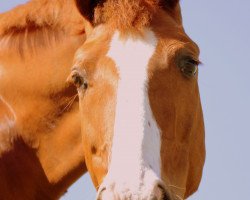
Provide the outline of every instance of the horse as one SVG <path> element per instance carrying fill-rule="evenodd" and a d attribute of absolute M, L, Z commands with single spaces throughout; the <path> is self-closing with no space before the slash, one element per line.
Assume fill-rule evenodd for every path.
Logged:
<path fill-rule="evenodd" d="M 0 186 L 0 199 L 9 200 L 17 199 L 22 200 L 51 200 L 57 199 L 65 193 L 68 187 L 87 171 L 83 154 L 77 91 L 73 85 L 65 82 L 70 71 L 75 52 L 85 40 L 84 19 L 78 11 L 73 0 L 33 0 L 10 11 L 0 15 Z"/>
<path fill-rule="evenodd" d="M 73 83 L 78 90 L 85 161 L 93 183 L 97 190 L 97 200 L 171 200 L 186 199 L 197 190 L 201 180 L 205 157 L 205 136 L 203 116 L 198 84 L 199 48 L 195 42 L 191 40 L 184 31 L 179 0 L 76 0 L 77 7 L 88 23 L 86 27 L 86 40 L 76 52 L 71 74 L 69 75 L 68 82 Z"/>

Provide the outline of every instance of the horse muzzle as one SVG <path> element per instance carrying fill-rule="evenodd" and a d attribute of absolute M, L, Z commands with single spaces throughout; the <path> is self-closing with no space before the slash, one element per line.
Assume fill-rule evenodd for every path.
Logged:
<path fill-rule="evenodd" d="M 118 183 L 104 184 L 99 188 L 97 195 L 97 200 L 174 200 L 161 181 L 157 181 L 150 187 L 146 187 L 142 185 L 137 189 L 131 188 L 130 187 L 130 186 L 134 187 L 133 186 L 125 183 L 119 184 Z"/>

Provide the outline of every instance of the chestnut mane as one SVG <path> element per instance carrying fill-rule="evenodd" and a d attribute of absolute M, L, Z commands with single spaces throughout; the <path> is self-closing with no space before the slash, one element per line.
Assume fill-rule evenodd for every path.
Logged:
<path fill-rule="evenodd" d="M 149 26 L 156 12 L 159 8 L 168 12 L 172 16 L 175 21 L 182 21 L 178 18 L 180 17 L 179 12 L 179 0 L 122 0 L 116 1 L 118 0 L 101 0 L 97 1 L 97 0 L 92 1 L 84 0 L 75 0 L 77 6 L 82 15 L 94 25 L 100 24 L 102 23 L 109 24 L 117 29 L 124 30 L 142 30 L 144 27 Z M 176 16 L 176 10 L 178 11 Z"/>
<path fill-rule="evenodd" d="M 95 14 L 94 23 L 98 24 L 99 23 L 103 23 L 108 22 L 112 24 L 117 28 L 122 29 L 127 29 L 132 27 L 135 28 L 140 29 L 145 26 L 149 25 L 152 19 L 152 17 L 159 5 L 157 0 L 139 0 L 121 1 L 117 1 L 115 4 L 113 0 L 107 0 L 106 2 L 101 5 L 98 6 L 95 10 Z"/>

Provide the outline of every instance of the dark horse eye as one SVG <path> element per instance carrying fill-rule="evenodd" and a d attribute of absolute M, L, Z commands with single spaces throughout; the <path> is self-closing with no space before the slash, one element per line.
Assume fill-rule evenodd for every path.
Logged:
<path fill-rule="evenodd" d="M 193 59 L 189 57 L 188 57 L 184 59 L 180 62 L 179 67 L 184 76 L 188 77 L 189 78 L 194 77 L 196 74 L 198 69 L 199 61 Z"/>
<path fill-rule="evenodd" d="M 77 70 L 75 69 L 73 69 L 71 75 L 71 82 L 78 88 L 84 87 L 83 88 L 83 89 L 87 89 L 88 88 L 88 84 L 84 77 L 84 75 Z"/>

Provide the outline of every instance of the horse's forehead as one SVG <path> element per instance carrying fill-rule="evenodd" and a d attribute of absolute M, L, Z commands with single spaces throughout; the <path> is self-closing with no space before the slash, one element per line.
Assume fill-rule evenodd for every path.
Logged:
<path fill-rule="evenodd" d="M 145 29 L 143 33 L 140 35 L 127 35 L 122 37 L 120 32 L 116 31 L 112 37 L 110 44 L 109 50 L 107 54 L 107 56 L 111 58 L 115 63 L 119 71 L 124 73 L 129 72 L 129 71 L 134 73 L 135 74 L 140 71 L 147 67 L 148 64 L 150 59 L 154 53 L 157 43 L 157 39 L 154 33 L 149 29 Z"/>

